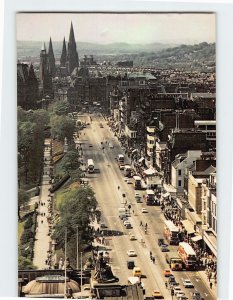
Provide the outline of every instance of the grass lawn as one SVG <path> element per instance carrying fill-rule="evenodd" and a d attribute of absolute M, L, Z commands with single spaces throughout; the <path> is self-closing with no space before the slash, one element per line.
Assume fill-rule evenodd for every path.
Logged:
<path fill-rule="evenodd" d="M 74 182 L 69 185 L 55 192 L 56 204 L 55 203 L 57 210 L 61 204 L 64 200 L 66 196 L 66 194 L 73 190 L 74 190 L 80 187 L 79 183 L 75 182 Z"/>
<path fill-rule="evenodd" d="M 20 244 L 20 239 L 22 235 L 24 229 L 24 225 L 26 221 L 22 221 L 24 222 L 18 222 L 18 244 Z"/>

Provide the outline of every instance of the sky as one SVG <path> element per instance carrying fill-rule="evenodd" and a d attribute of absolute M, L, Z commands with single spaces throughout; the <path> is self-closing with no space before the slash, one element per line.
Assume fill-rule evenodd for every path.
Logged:
<path fill-rule="evenodd" d="M 156 42 L 167 43 L 185 43 L 192 44 L 202 42 L 215 42 L 215 14 L 185 13 L 154 13 L 126 14 L 76 13 L 19 13 L 16 15 L 17 37 L 17 41 L 48 41 L 51 35 L 52 41 L 62 41 L 64 37 L 68 40 L 71 21 L 73 22 L 74 31 L 76 42 L 87 42 L 105 44 L 117 42 L 136 43 L 152 43 Z"/>

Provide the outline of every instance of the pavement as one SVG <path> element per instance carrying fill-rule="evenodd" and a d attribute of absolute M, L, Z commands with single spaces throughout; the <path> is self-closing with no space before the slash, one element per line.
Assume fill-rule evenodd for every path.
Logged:
<path fill-rule="evenodd" d="M 39 198 L 38 212 L 37 219 L 37 225 L 34 248 L 34 255 L 33 264 L 39 269 L 44 269 L 48 267 L 45 262 L 47 258 L 51 245 L 51 239 L 48 235 L 49 231 L 49 225 L 46 217 L 48 214 L 48 201 L 50 192 L 48 191 L 51 187 L 50 180 L 49 171 L 51 160 L 50 150 L 50 146 L 46 145 L 44 152 L 44 161 L 43 176 L 42 180 L 40 193 Z"/>

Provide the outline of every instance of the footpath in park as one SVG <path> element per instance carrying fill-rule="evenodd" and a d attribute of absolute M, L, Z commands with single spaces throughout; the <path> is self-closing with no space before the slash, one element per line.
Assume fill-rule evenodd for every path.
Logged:
<path fill-rule="evenodd" d="M 50 209 L 51 197 L 49 189 L 51 188 L 51 173 L 50 175 L 51 167 L 51 142 L 50 138 L 45 140 L 44 157 L 43 178 L 42 178 L 40 194 L 38 203 L 37 216 L 37 224 L 34 248 L 34 255 L 33 264 L 39 269 L 48 269 L 48 260 L 51 255 L 51 245 L 52 241 L 49 232 L 49 223 L 47 218 L 50 216 Z"/>

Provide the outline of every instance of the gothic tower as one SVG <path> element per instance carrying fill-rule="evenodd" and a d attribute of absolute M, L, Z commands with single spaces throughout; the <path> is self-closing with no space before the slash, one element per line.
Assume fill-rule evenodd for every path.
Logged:
<path fill-rule="evenodd" d="M 47 95 L 51 96 L 53 95 L 52 86 L 52 77 L 49 71 L 48 57 L 48 53 L 47 55 L 45 44 L 43 44 L 40 54 L 40 71 L 39 75 L 40 83 L 40 94 L 42 97 Z"/>
<path fill-rule="evenodd" d="M 79 66 L 79 62 L 78 55 L 76 47 L 76 44 L 74 34 L 72 21 L 71 24 L 69 39 L 68 46 L 67 61 L 67 65 L 68 73 L 71 74 L 75 68 Z"/>
<path fill-rule="evenodd" d="M 60 60 L 60 67 L 66 67 L 67 52 L 66 47 L 65 37 L 64 36 L 63 45 L 62 52 Z"/>
<path fill-rule="evenodd" d="M 55 61 L 55 59 L 53 49 L 51 37 L 50 38 L 49 44 L 48 55 L 48 61 L 49 73 L 50 73 L 52 77 L 54 77 L 56 72 Z"/>

